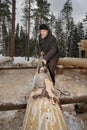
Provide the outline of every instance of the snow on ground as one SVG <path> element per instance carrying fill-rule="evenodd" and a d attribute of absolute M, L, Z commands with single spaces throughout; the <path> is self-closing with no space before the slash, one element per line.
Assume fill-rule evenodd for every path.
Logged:
<path fill-rule="evenodd" d="M 27 61 L 27 56 L 26 58 L 24 57 L 18 57 L 10 58 L 12 57 L 7 57 L 0 55 L 0 65 L 11 65 L 24 66 L 33 66 L 33 67 L 37 65 L 39 60 L 38 58 L 30 57 L 29 56 L 29 61 Z"/>
<path fill-rule="evenodd" d="M 38 58 L 30 57 L 29 56 L 29 61 L 27 61 L 27 56 L 26 58 L 24 57 L 14 57 L 14 64 L 19 63 L 29 63 L 33 61 L 34 60 L 38 61 Z M 11 57 L 7 57 L 3 56 L 0 54 L 0 61 L 4 59 L 10 58 Z"/>
<path fill-rule="evenodd" d="M 37 58 L 31 57 L 30 57 L 28 62 L 27 59 L 28 58 L 23 57 L 14 57 L 14 64 L 19 63 L 29 63 L 35 60 L 39 60 Z"/>

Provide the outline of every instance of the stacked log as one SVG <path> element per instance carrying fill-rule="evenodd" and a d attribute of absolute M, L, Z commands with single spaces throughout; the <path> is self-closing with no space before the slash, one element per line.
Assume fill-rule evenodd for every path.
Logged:
<path fill-rule="evenodd" d="M 73 58 L 63 57 L 65 58 L 60 58 L 59 60 L 59 64 L 65 66 L 70 66 L 80 68 L 87 69 L 87 58 Z"/>
<path fill-rule="evenodd" d="M 4 58 L 0 57 L 0 66 L 8 64 L 12 61 L 13 61 L 13 59 L 9 57 L 2 57 Z"/>

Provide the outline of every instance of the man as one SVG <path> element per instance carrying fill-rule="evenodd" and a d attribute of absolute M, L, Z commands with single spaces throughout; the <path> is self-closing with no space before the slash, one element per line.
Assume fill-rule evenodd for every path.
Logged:
<path fill-rule="evenodd" d="M 52 34 L 49 28 L 46 24 L 41 24 L 39 28 L 40 32 L 39 38 L 39 42 L 40 54 L 43 55 L 44 55 L 44 59 L 43 60 L 44 64 L 46 64 L 50 74 L 53 84 L 54 86 L 55 84 L 55 71 L 58 61 L 59 57 L 58 52 L 58 47 L 56 39 Z"/>

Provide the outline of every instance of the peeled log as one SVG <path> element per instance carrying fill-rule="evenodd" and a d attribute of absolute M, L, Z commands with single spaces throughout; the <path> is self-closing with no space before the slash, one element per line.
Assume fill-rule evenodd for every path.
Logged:
<path fill-rule="evenodd" d="M 57 96 L 55 91 L 56 91 L 52 84 L 51 80 L 48 78 L 50 77 L 46 75 L 48 74 L 40 73 L 35 76 L 37 77 L 34 77 L 34 83 L 33 88 L 28 101 L 26 112 L 23 124 L 23 126 L 22 130 L 67 130 L 66 124 L 64 118 L 59 101 L 59 100 Z"/>
<path fill-rule="evenodd" d="M 86 69 L 87 69 L 87 58 L 70 58 L 66 57 L 64 58 L 60 58 L 59 60 L 59 64 L 66 66 L 74 66 L 78 68 L 79 67 Z"/>
<path fill-rule="evenodd" d="M 0 65 L 4 65 L 10 63 L 13 59 L 9 57 L 3 57 L 5 58 L 0 58 Z"/>

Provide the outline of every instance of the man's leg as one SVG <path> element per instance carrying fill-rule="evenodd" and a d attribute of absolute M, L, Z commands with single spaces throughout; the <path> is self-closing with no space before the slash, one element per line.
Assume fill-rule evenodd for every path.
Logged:
<path fill-rule="evenodd" d="M 55 74 L 53 70 L 53 69 L 50 68 L 48 64 L 47 67 L 49 71 L 53 84 L 54 87 L 55 85 Z"/>
<path fill-rule="evenodd" d="M 58 63 L 58 58 L 57 57 L 53 57 L 47 64 L 47 67 L 49 71 L 53 84 L 54 86 L 55 84 L 55 73 L 56 67 Z"/>

